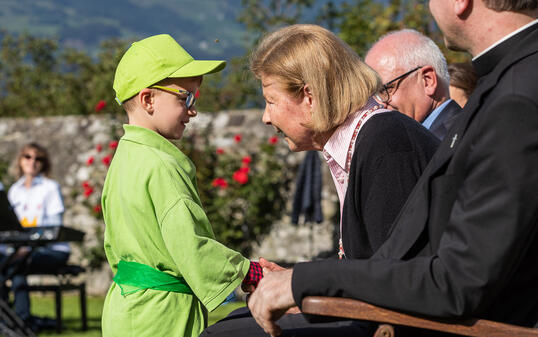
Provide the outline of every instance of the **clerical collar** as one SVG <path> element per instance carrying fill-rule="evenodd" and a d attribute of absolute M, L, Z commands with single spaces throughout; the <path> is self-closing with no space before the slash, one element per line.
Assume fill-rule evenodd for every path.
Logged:
<path fill-rule="evenodd" d="M 479 77 L 481 77 L 492 71 L 495 66 L 499 63 L 502 58 L 506 55 L 524 38 L 538 28 L 538 19 L 537 19 L 509 34 L 489 47 L 474 58 L 472 59 L 472 63 Z"/>

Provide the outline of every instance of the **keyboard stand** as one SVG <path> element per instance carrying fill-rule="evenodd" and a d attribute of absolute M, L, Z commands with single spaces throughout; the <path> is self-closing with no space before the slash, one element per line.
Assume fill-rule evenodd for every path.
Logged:
<path fill-rule="evenodd" d="M 34 333 L 14 311 L 9 306 L 4 300 L 3 298 L 0 298 L 0 335 L 8 337 L 37 337 Z M 1 282 L 0 286 L 4 285 L 5 281 L 12 277 L 20 266 L 25 264 L 30 254 L 27 255 L 17 261 L 17 266 L 13 267 L 12 272 L 7 272 L 7 268 L 10 264 L 13 257 L 16 254 L 17 248 L 13 253 L 4 259 L 0 265 L 0 272 Z"/>
<path fill-rule="evenodd" d="M 27 327 L 23 321 L 18 317 L 4 300 L 0 300 L 0 335 L 8 337 L 36 337 L 36 336 L 29 327 Z"/>

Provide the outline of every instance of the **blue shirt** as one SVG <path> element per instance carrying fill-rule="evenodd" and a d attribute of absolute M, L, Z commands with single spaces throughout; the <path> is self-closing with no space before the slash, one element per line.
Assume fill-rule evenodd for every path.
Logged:
<path fill-rule="evenodd" d="M 430 129 L 433 123 L 437 118 L 443 109 L 448 105 L 450 101 L 452 101 L 453 100 L 449 99 L 446 101 L 430 113 L 430 114 L 422 123 L 422 125 L 428 129 Z"/>

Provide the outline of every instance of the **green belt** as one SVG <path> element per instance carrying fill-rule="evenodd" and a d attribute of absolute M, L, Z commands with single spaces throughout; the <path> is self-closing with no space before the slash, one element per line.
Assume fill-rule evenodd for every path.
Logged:
<path fill-rule="evenodd" d="M 192 290 L 183 278 L 174 276 L 153 268 L 147 265 L 135 262 L 128 262 L 123 260 L 119 260 L 117 272 L 113 279 L 114 282 L 120 287 L 122 296 L 125 296 L 141 290 L 150 289 L 189 294 L 193 294 Z"/>

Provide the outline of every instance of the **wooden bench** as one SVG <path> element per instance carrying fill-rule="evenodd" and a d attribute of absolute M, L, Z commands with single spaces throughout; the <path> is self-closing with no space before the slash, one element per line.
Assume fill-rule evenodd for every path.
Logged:
<path fill-rule="evenodd" d="M 49 284 L 43 285 L 39 284 L 35 285 L 28 285 L 26 289 L 30 292 L 36 291 L 47 292 L 55 292 L 55 298 L 56 326 L 56 332 L 60 333 L 63 327 L 62 324 L 62 292 L 77 290 L 79 291 L 79 295 L 81 318 L 81 327 L 83 331 L 87 331 L 87 315 L 86 292 L 86 285 L 84 281 L 78 283 L 73 281 L 73 277 L 77 276 L 85 271 L 83 267 L 75 265 L 68 265 L 61 267 L 55 274 L 40 274 L 38 275 L 54 276 L 57 280 L 57 284 Z M 30 274 L 34 276 L 38 274 Z"/>
<path fill-rule="evenodd" d="M 393 325 L 400 325 L 432 330 L 468 336 L 508 337 L 519 336 L 538 337 L 538 329 L 529 328 L 523 327 L 481 319 L 468 319 L 464 320 L 452 319 L 439 319 L 421 316 L 415 316 L 375 306 L 358 300 L 343 298 L 330 297 L 308 296 L 303 299 L 302 306 L 302 312 L 306 314 L 346 318 L 351 319 L 372 321 L 381 323 L 373 337 L 395 337 Z"/>

